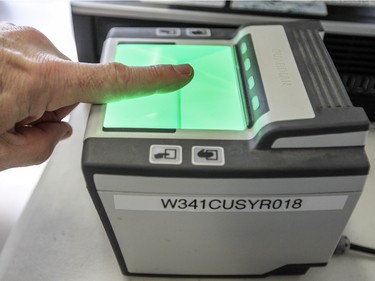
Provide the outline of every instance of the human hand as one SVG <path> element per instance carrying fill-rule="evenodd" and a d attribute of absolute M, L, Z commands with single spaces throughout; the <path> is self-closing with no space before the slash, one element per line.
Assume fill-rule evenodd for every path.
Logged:
<path fill-rule="evenodd" d="M 87 64 L 72 62 L 65 56 L 40 32 L 30 27 L 20 27 L 4 23 L 0 25 L 0 171 L 8 168 L 42 163 L 48 158 L 59 141 L 70 136 L 72 132 L 71 126 L 61 120 L 73 110 L 78 103 L 104 103 L 121 99 L 174 91 L 189 83 L 193 76 L 193 69 L 188 65 L 163 65 L 144 67 L 128 67 L 119 63 L 97 64 Z"/>

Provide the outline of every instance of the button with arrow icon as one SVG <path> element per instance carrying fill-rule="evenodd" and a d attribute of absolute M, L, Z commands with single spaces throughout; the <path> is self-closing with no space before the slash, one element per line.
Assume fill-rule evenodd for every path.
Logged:
<path fill-rule="evenodd" d="M 200 146 L 194 146 L 192 149 L 192 163 L 195 165 L 208 165 L 221 166 L 225 164 L 224 154 L 224 150 L 222 147 Z"/>
<path fill-rule="evenodd" d="M 181 146 L 169 145 L 153 145 L 150 147 L 150 151 L 149 162 L 152 164 L 165 164 L 180 165 L 182 162 L 182 148 Z"/>

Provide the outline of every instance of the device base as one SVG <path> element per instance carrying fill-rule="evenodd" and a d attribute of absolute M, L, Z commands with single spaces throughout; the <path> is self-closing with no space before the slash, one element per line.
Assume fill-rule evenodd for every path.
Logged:
<path fill-rule="evenodd" d="M 286 265 L 276 269 L 264 274 L 258 275 L 219 275 L 221 276 L 213 275 L 178 275 L 172 274 L 174 275 L 164 274 L 148 274 L 132 273 L 128 272 L 125 267 L 121 266 L 122 272 L 123 274 L 128 276 L 147 277 L 152 277 L 185 278 L 187 277 L 192 278 L 249 278 L 263 278 L 271 276 L 302 275 L 306 274 L 307 271 L 312 267 L 322 267 L 327 265 L 327 263 L 318 263 L 314 264 L 296 264 Z"/>

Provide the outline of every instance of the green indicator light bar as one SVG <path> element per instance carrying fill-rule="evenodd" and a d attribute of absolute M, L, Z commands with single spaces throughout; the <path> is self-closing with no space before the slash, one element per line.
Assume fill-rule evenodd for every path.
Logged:
<path fill-rule="evenodd" d="M 251 65 L 250 59 L 249 58 L 245 58 L 247 59 L 244 61 L 245 70 L 248 71 L 250 69 Z"/>
<path fill-rule="evenodd" d="M 258 109 L 260 106 L 260 104 L 258 96 L 254 96 L 251 101 L 252 103 L 252 107 L 254 111 Z"/>
<path fill-rule="evenodd" d="M 254 77 L 252 76 L 251 75 L 248 79 L 248 86 L 251 91 L 254 87 L 255 85 Z"/>
<path fill-rule="evenodd" d="M 244 54 L 246 53 L 248 48 L 247 47 L 246 41 L 245 43 L 244 41 L 241 45 L 241 53 Z"/>
<path fill-rule="evenodd" d="M 140 98 L 129 99 L 107 104 L 104 122 L 104 129 L 180 129 L 225 130 L 244 130 L 247 126 L 237 71 L 235 52 L 233 46 L 207 45 L 142 44 L 119 44 L 116 50 L 115 61 L 123 63 L 129 66 L 143 66 L 157 64 L 179 64 L 188 63 L 193 66 L 195 74 L 193 79 L 188 85 L 176 92 L 167 94 L 157 94 Z"/>

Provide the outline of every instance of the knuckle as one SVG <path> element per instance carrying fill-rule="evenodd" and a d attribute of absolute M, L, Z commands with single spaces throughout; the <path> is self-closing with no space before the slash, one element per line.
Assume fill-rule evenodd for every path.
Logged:
<path fill-rule="evenodd" d="M 30 26 L 19 26 L 19 30 L 25 33 L 27 33 L 31 35 L 38 35 L 41 33 L 38 30 Z"/>
<path fill-rule="evenodd" d="M 20 105 L 13 110 L 20 110 L 20 117 L 25 118 L 29 116 L 38 116 L 45 110 L 49 100 L 48 95 L 54 93 L 54 89 L 48 90 L 49 85 L 57 85 L 59 82 L 58 72 L 59 66 L 59 61 L 54 61 L 45 56 L 41 56 L 33 58 L 6 53 L 6 71 L 1 71 L 0 88 L 2 92 L 8 93 L 8 98 L 13 100 L 14 103 Z M 17 84 L 13 82 L 17 80 Z"/>
<path fill-rule="evenodd" d="M 28 101 L 31 107 L 30 110 L 34 110 L 38 112 L 32 114 L 32 116 L 39 113 L 39 114 L 45 111 L 53 110 L 53 108 L 50 108 L 50 104 L 59 89 L 64 87 L 61 82 L 62 70 L 60 66 L 60 62 L 55 60 L 51 60 L 47 55 L 40 55 L 37 60 L 33 61 L 30 65 L 27 77 L 27 87 L 24 91 L 29 91 L 28 97 L 29 99 Z"/>
<path fill-rule="evenodd" d="M 109 64 L 114 73 L 114 75 L 113 76 L 111 75 L 115 79 L 115 83 L 122 86 L 125 85 L 129 84 L 131 81 L 130 68 L 125 65 L 115 62 L 113 62 Z"/>
<path fill-rule="evenodd" d="M 16 38 L 19 40 L 23 40 L 25 41 L 29 39 L 32 39 L 41 37 L 42 33 L 40 32 L 36 29 L 30 26 L 21 26 L 9 24 L 7 24 L 2 26 L 2 31 L 5 32 L 10 35 L 14 35 L 14 38 Z"/>
<path fill-rule="evenodd" d="M 28 106 L 28 112 L 29 116 L 35 116 L 40 114 L 43 109 L 43 100 L 44 102 L 43 92 L 42 77 L 45 76 L 41 76 L 42 70 L 40 66 L 36 64 L 32 63 L 28 71 L 24 77 L 22 86 L 23 90 L 24 97 L 23 98 Z"/>
<path fill-rule="evenodd" d="M 47 38 L 38 30 L 36 28 L 29 26 L 20 26 L 15 29 L 15 32 L 20 32 L 25 39 L 26 40 L 28 40 L 32 42 L 38 41 L 43 42 L 45 42 Z"/>

